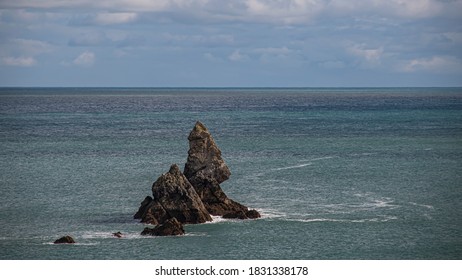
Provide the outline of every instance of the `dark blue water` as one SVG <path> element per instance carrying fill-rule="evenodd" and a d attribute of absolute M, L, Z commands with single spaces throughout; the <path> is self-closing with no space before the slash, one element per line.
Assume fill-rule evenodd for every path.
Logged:
<path fill-rule="evenodd" d="M 2 259 L 461 259 L 462 252 L 462 88 L 433 88 L 203 89 L 43 88 L 7 89 L 0 89 L 0 250 Z M 150 193 L 151 183 L 173 163 L 185 165 L 188 147 L 187 137 L 197 119 L 209 128 L 232 172 L 231 178 L 222 185 L 228 196 L 262 212 L 264 218 L 253 221 L 229 221 L 218 219 L 211 223 L 186 226 L 187 235 L 182 237 L 140 237 L 144 225 L 132 219 L 142 199 Z M 52 245 L 54 240 L 68 233 L 77 240 L 77 245 Z M 125 233 L 122 239 L 113 238 L 111 232 Z"/>

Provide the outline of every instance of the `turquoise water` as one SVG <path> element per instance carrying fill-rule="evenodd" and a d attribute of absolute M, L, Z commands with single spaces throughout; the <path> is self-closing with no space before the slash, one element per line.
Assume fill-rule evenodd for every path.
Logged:
<path fill-rule="evenodd" d="M 0 259 L 462 259 L 462 90 L 462 88 L 420 88 L 200 89 L 46 88 L 4 89 L 0 91 Z M 187 157 L 188 144 L 187 137 L 196 120 L 202 121 L 212 133 L 233 175 L 221 186 L 228 196 L 263 213 L 263 219 L 248 221 L 233 221 L 216 218 L 212 223 L 186 226 L 187 235 L 180 237 L 143 237 L 139 234 L 145 226 L 132 218 L 157 177 L 168 170 L 172 162 L 183 166 Z M 75 238 L 78 245 L 52 245 L 53 240 L 68 234 Z M 126 234 L 122 239 L 112 238 L 112 231 Z"/>

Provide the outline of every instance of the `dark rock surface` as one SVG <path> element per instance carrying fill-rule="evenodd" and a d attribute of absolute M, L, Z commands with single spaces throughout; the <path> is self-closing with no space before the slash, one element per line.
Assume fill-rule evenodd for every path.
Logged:
<path fill-rule="evenodd" d="M 170 227 L 173 222 L 196 224 L 213 220 L 210 215 L 236 219 L 255 219 L 260 217 L 259 211 L 249 209 L 245 206 L 227 197 L 219 185 L 230 178 L 231 172 L 221 156 L 221 152 L 207 128 L 198 120 L 188 137 L 189 143 L 188 156 L 183 175 L 176 164 L 172 165 L 169 171 L 158 178 L 152 187 L 152 196 L 147 196 L 142 202 L 134 218 L 139 219 L 144 223 L 154 224 L 160 226 L 153 229 L 146 228 L 143 234 L 159 235 L 151 232 L 164 230 L 164 226 Z"/>
<path fill-rule="evenodd" d="M 257 210 L 253 209 L 246 212 L 246 214 L 247 218 L 252 219 L 262 218 L 261 217 L 261 215 Z"/>
<path fill-rule="evenodd" d="M 210 214 L 215 216 L 236 215 L 240 212 L 247 212 L 249 208 L 228 198 L 221 188 L 219 184 L 227 180 L 231 174 L 229 169 L 221 155 L 221 151 L 216 144 L 212 136 L 204 124 L 198 121 L 190 133 L 188 138 L 189 142 L 189 148 L 187 161 L 185 165 L 184 173 L 186 177 L 192 184 Z"/>
<path fill-rule="evenodd" d="M 169 236 L 184 235 L 185 232 L 182 224 L 175 218 L 171 218 L 167 220 L 162 224 L 158 224 L 155 228 L 151 228 L 147 227 L 141 232 L 141 235 L 165 236 Z"/>
<path fill-rule="evenodd" d="M 141 206 L 140 206 L 138 211 L 137 212 L 134 216 L 134 219 L 140 219 L 144 217 L 142 216 L 146 213 L 148 205 L 153 201 L 152 197 L 148 196 L 141 202 Z"/>
<path fill-rule="evenodd" d="M 70 236 L 64 236 L 54 241 L 54 244 L 71 244 L 76 243 L 74 239 Z"/>
<path fill-rule="evenodd" d="M 240 211 L 230 212 L 226 213 L 228 214 L 223 215 L 223 218 L 230 219 L 256 219 L 261 217 L 260 213 L 258 211 L 254 210 L 243 211 L 239 210 Z"/>
<path fill-rule="evenodd" d="M 228 213 L 243 211 L 245 212 L 249 209 L 245 206 L 228 198 L 219 185 L 215 182 L 204 181 L 200 183 L 196 181 L 194 187 L 196 191 L 199 195 L 209 213 L 214 216 L 222 216 Z"/>
<path fill-rule="evenodd" d="M 184 174 L 193 185 L 199 184 L 206 181 L 220 184 L 229 178 L 231 174 L 229 169 L 222 158 L 220 149 L 217 146 L 212 136 L 206 127 L 202 123 L 198 121 L 190 133 L 188 138 L 189 142 L 189 148 L 187 161 L 184 170 Z"/>
<path fill-rule="evenodd" d="M 173 164 L 169 171 L 158 178 L 152 187 L 153 198 L 148 197 L 142 202 L 139 211 L 135 214 L 135 218 L 140 217 L 144 223 L 161 224 L 171 218 L 175 218 L 182 223 L 191 223 L 196 224 L 213 220 L 212 219 L 195 190 L 186 178 L 181 172 L 176 164 Z"/>

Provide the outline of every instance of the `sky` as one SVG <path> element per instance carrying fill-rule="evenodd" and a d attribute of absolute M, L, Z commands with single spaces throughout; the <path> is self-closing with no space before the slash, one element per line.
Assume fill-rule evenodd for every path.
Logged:
<path fill-rule="evenodd" d="M 0 0 L 0 87 L 14 86 L 67 87 L 337 87 L 462 86 L 462 0 L 206 0 Z"/>

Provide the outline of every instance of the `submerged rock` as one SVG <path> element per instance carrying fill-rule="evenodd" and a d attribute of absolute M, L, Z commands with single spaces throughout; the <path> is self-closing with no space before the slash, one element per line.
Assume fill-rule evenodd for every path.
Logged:
<path fill-rule="evenodd" d="M 262 218 L 261 217 L 261 215 L 257 210 L 253 209 L 246 212 L 246 214 L 247 218 L 252 219 Z"/>
<path fill-rule="evenodd" d="M 141 232 L 141 235 L 165 236 L 169 236 L 184 235 L 185 232 L 182 224 L 175 218 L 171 218 L 167 220 L 162 224 L 158 224 L 155 228 L 151 228 L 147 227 Z"/>
<path fill-rule="evenodd" d="M 54 241 L 54 244 L 71 244 L 76 243 L 74 239 L 70 236 L 64 236 Z"/>
<path fill-rule="evenodd" d="M 175 218 L 182 223 L 202 223 L 213 220 L 212 219 L 194 188 L 181 172 L 175 163 L 167 173 L 160 176 L 152 186 L 152 190 L 153 198 L 147 196 L 142 203 L 135 217 L 140 217 L 144 223 L 157 224 L 161 224 L 171 218 Z"/>
<path fill-rule="evenodd" d="M 223 218 L 230 219 L 256 219 L 261 217 L 260 213 L 257 211 L 253 209 L 253 210 L 244 211 L 238 210 L 240 211 L 231 212 L 226 213 L 228 214 L 223 215 Z"/>

